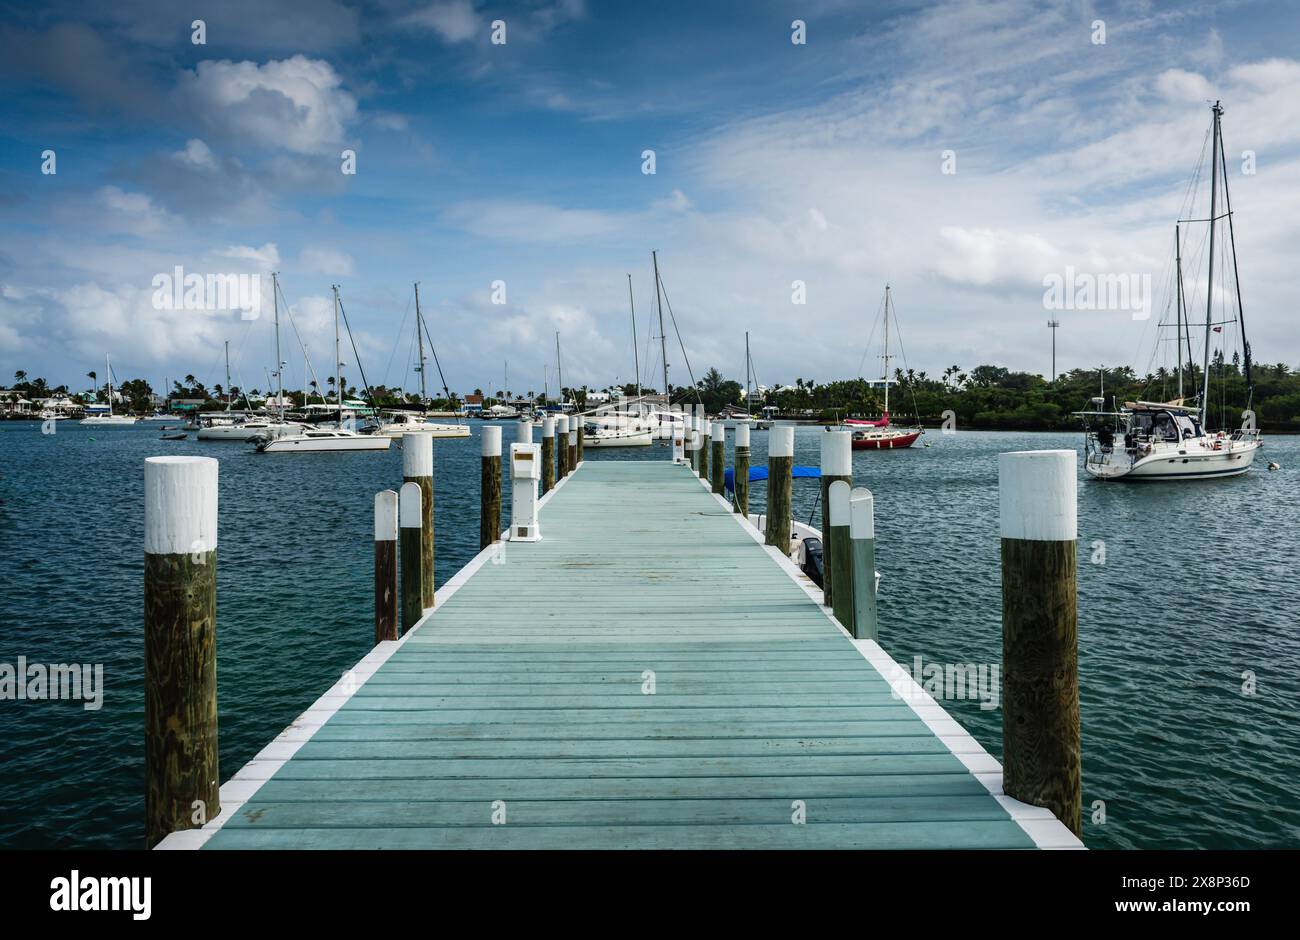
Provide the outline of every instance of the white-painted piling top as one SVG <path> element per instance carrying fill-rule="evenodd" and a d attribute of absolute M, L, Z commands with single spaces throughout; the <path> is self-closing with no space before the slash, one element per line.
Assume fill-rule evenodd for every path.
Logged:
<path fill-rule="evenodd" d="M 572 445 L 576 445 L 578 432 L 578 425 L 576 419 L 572 423 L 568 431 L 568 443 Z"/>
<path fill-rule="evenodd" d="M 145 553 L 150 554 L 192 554 L 214 550 L 217 546 L 218 463 L 215 458 L 187 456 L 160 456 L 146 458 L 144 472 L 145 514 Z"/>
<path fill-rule="evenodd" d="M 502 432 L 500 426 L 485 426 L 482 430 L 482 445 L 481 456 L 486 457 L 500 457 L 502 453 Z"/>
<path fill-rule="evenodd" d="M 1073 450 L 1043 450 L 999 454 L 1000 537 L 1035 541 L 1072 541 L 1077 539 L 1077 452 Z"/>
<path fill-rule="evenodd" d="M 431 477 L 433 473 L 433 442 L 432 433 L 427 432 L 407 432 L 402 435 L 403 473 L 404 477 Z"/>
<path fill-rule="evenodd" d="M 825 476 L 852 476 L 852 455 L 851 446 L 852 432 L 839 430 L 825 432 L 821 438 L 821 473 Z"/>
<path fill-rule="evenodd" d="M 735 431 L 735 447 L 749 447 L 750 439 L 750 428 L 748 422 L 738 422 Z"/>
<path fill-rule="evenodd" d="M 851 487 L 847 482 L 839 480 L 831 483 L 828 492 L 829 522 L 832 527 L 850 526 L 850 503 Z"/>
<path fill-rule="evenodd" d="M 794 428 L 790 425 L 774 425 L 769 432 L 769 457 L 793 457 Z"/>
<path fill-rule="evenodd" d="M 568 417 L 564 415 L 560 415 L 555 418 L 555 429 L 557 434 L 567 434 L 569 423 Z"/>
<path fill-rule="evenodd" d="M 532 443 L 533 421 L 526 419 L 522 419 L 518 422 L 517 435 L 517 442 L 526 444 Z"/>
<path fill-rule="evenodd" d="M 542 422 L 542 438 L 554 437 L 555 431 L 555 418 L 551 417 L 545 417 Z"/>
<path fill-rule="evenodd" d="M 393 490 L 385 490 L 375 494 L 374 507 L 375 512 L 374 529 L 374 541 L 396 541 L 398 533 L 398 510 L 399 500 L 398 493 Z"/>
<path fill-rule="evenodd" d="M 867 487 L 854 487 L 851 492 L 849 502 L 850 524 L 850 537 L 855 540 L 874 539 L 874 497 Z"/>
<path fill-rule="evenodd" d="M 422 493 L 419 485 L 413 482 L 408 482 L 403 484 L 400 490 L 400 527 L 405 528 L 420 528 L 422 524 Z"/>
<path fill-rule="evenodd" d="M 721 422 L 714 422 L 712 426 L 712 439 L 716 441 L 725 441 L 725 425 Z"/>

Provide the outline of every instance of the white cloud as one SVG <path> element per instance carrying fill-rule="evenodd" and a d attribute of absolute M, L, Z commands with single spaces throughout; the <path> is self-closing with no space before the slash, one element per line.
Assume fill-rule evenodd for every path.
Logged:
<path fill-rule="evenodd" d="M 445 42 L 454 43 L 469 41 L 482 31 L 482 19 L 471 3 L 466 0 L 444 0 L 444 2 L 436 2 L 409 14 L 403 22 L 428 28 L 438 33 Z"/>
<path fill-rule="evenodd" d="M 357 113 L 356 98 L 342 87 L 342 79 L 328 62 L 299 55 L 283 60 L 273 60 L 261 65 L 253 62 L 201 61 L 194 71 L 184 71 L 177 89 L 182 101 L 198 118 L 242 148 L 250 145 L 307 154 L 322 153 L 339 145 Z"/>
<path fill-rule="evenodd" d="M 351 256 L 341 251 L 323 246 L 309 246 L 302 250 L 297 263 L 304 271 L 321 274 L 331 277 L 349 277 L 353 275 L 353 260 Z"/>

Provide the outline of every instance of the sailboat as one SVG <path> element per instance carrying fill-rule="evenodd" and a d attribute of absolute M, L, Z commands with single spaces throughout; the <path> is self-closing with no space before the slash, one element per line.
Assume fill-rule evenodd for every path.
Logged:
<path fill-rule="evenodd" d="M 1095 409 L 1075 413 L 1085 421 L 1084 471 L 1097 480 L 1183 480 L 1233 476 L 1248 472 L 1262 443 L 1260 431 L 1252 426 L 1208 430 L 1212 338 L 1233 322 L 1239 324 L 1247 394 L 1252 390 L 1250 348 L 1246 339 L 1237 269 L 1233 221 L 1221 127 L 1223 109 L 1217 100 L 1212 107 L 1211 185 L 1208 215 L 1204 219 L 1180 220 L 1175 231 L 1177 299 L 1178 398 L 1167 402 L 1129 401 L 1111 411 L 1105 411 L 1105 394 L 1092 399 Z M 1191 355 L 1190 327 L 1185 312 L 1182 273 L 1181 221 L 1205 222 L 1209 225 L 1202 382 L 1196 405 L 1188 405 L 1183 395 L 1183 351 L 1185 346 L 1189 363 Z M 1232 318 L 1214 320 L 1216 235 L 1225 220 L 1232 264 L 1221 261 L 1226 275 L 1231 270 L 1235 291 L 1229 296 L 1235 307 Z"/>
<path fill-rule="evenodd" d="M 643 400 L 640 381 L 639 356 L 637 345 L 635 313 L 631 276 L 627 274 L 631 319 L 636 397 L 631 403 L 623 400 L 599 407 L 584 415 L 584 447 L 616 447 L 649 446 L 659 426 L 658 420 L 652 416 L 652 410 Z"/>
<path fill-rule="evenodd" d="M 897 319 L 893 309 L 890 285 L 886 285 L 883 310 L 884 340 L 882 359 L 883 368 L 884 408 L 881 420 L 870 420 L 846 418 L 841 424 L 854 434 L 850 446 L 854 449 L 892 450 L 910 447 L 925 431 L 920 426 L 902 427 L 895 426 L 892 422 L 889 407 L 890 379 L 890 362 L 894 358 L 889 351 L 889 333 L 891 314 Z"/>
<path fill-rule="evenodd" d="M 337 428 L 311 428 L 295 433 L 262 436 L 257 438 L 256 451 L 260 453 L 269 453 L 388 450 L 393 439 L 385 435 L 370 435 L 360 434 L 344 427 L 343 383 L 341 373 L 341 349 L 339 329 L 339 291 L 336 285 L 331 288 L 333 292 L 335 323 L 335 350 L 337 409 Z"/>
<path fill-rule="evenodd" d="M 110 427 L 131 426 L 136 424 L 138 419 L 129 415 L 114 415 L 113 410 L 113 387 L 110 357 L 106 353 L 106 372 L 108 409 L 107 414 L 90 415 L 80 420 L 81 425 L 104 427 Z"/>
<path fill-rule="evenodd" d="M 431 422 L 427 420 L 428 399 L 425 374 L 427 363 L 424 346 L 424 337 L 428 327 L 424 325 L 420 303 L 417 281 L 414 285 L 416 317 L 416 336 L 418 359 L 416 368 L 420 381 L 420 410 L 384 409 L 378 413 L 375 424 L 363 429 L 365 433 L 398 438 L 409 432 L 427 432 L 435 439 L 470 437 L 469 425 Z M 443 385 L 445 397 L 450 401 L 451 395 L 444 379 Z M 430 336 L 430 346 L 432 351 L 432 340 Z"/>
<path fill-rule="evenodd" d="M 225 342 L 225 361 L 227 405 L 224 414 L 199 416 L 196 439 L 202 441 L 248 442 L 255 438 L 268 437 L 300 432 L 306 427 L 301 422 L 285 422 L 282 409 L 283 391 L 281 384 L 277 401 L 280 405 L 279 420 L 247 414 L 236 416 L 232 415 L 231 378 L 229 359 L 229 341 Z M 273 271 L 272 278 L 275 307 L 275 328 L 277 361 L 280 361 L 278 305 L 278 275 Z M 282 365 L 277 368 L 278 378 Z"/>

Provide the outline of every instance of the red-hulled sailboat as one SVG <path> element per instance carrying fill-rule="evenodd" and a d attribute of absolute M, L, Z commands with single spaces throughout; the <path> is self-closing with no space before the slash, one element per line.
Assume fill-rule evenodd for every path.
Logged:
<path fill-rule="evenodd" d="M 870 420 L 847 418 L 842 425 L 853 433 L 851 444 L 853 449 L 897 449 L 910 447 L 924 432 L 918 421 L 915 427 L 898 427 L 893 424 L 889 410 L 890 362 L 894 357 L 889 354 L 889 323 L 893 313 L 890 287 L 886 284 L 883 315 L 884 325 L 884 348 L 882 357 L 884 392 L 885 398 L 882 419 Z"/>

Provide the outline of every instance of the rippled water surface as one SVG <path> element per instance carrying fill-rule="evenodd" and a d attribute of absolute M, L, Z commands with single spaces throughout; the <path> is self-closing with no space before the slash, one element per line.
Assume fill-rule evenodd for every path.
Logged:
<path fill-rule="evenodd" d="M 401 452 L 256 456 L 247 445 L 159 441 L 157 425 L 118 429 L 64 427 L 46 437 L 36 422 L 0 422 L 0 661 L 103 663 L 106 689 L 103 710 L 89 713 L 73 702 L 0 702 L 0 847 L 137 847 L 143 840 L 142 460 L 166 452 L 220 457 L 219 656 L 220 758 L 223 778 L 231 775 L 372 647 L 372 502 L 375 491 L 401 483 Z M 1091 847 L 1245 847 L 1300 845 L 1300 602 L 1295 573 L 1300 546 L 1300 439 L 1272 437 L 1254 471 L 1242 478 L 1191 483 L 1101 484 L 1079 479 L 1079 639 L 1082 692 L 1085 840 Z M 1000 642 L 996 456 L 1000 451 L 1079 446 L 1074 434 L 929 433 L 930 448 L 854 454 L 855 481 L 876 493 L 881 643 L 901 663 L 998 663 Z M 435 442 L 438 584 L 443 583 L 477 551 L 478 425 L 472 439 Z M 976 701 L 951 701 L 946 706 L 994 755 L 1000 755 L 1000 712 L 981 710 Z M 817 464 L 820 429 L 799 428 L 795 462 Z M 588 452 L 588 459 L 667 459 L 662 447 Z M 814 509 L 816 481 L 795 481 L 795 510 L 805 519 Z M 754 433 L 753 460 L 765 461 L 766 434 Z M 1104 803 L 1104 824 L 1088 818 L 1095 802 Z M 1255 675 L 1255 694 L 1242 693 L 1247 672 Z M 1093 564 L 1096 543 L 1104 543 L 1105 564 Z M 754 485 L 751 499 L 761 506 L 764 485 Z"/>

